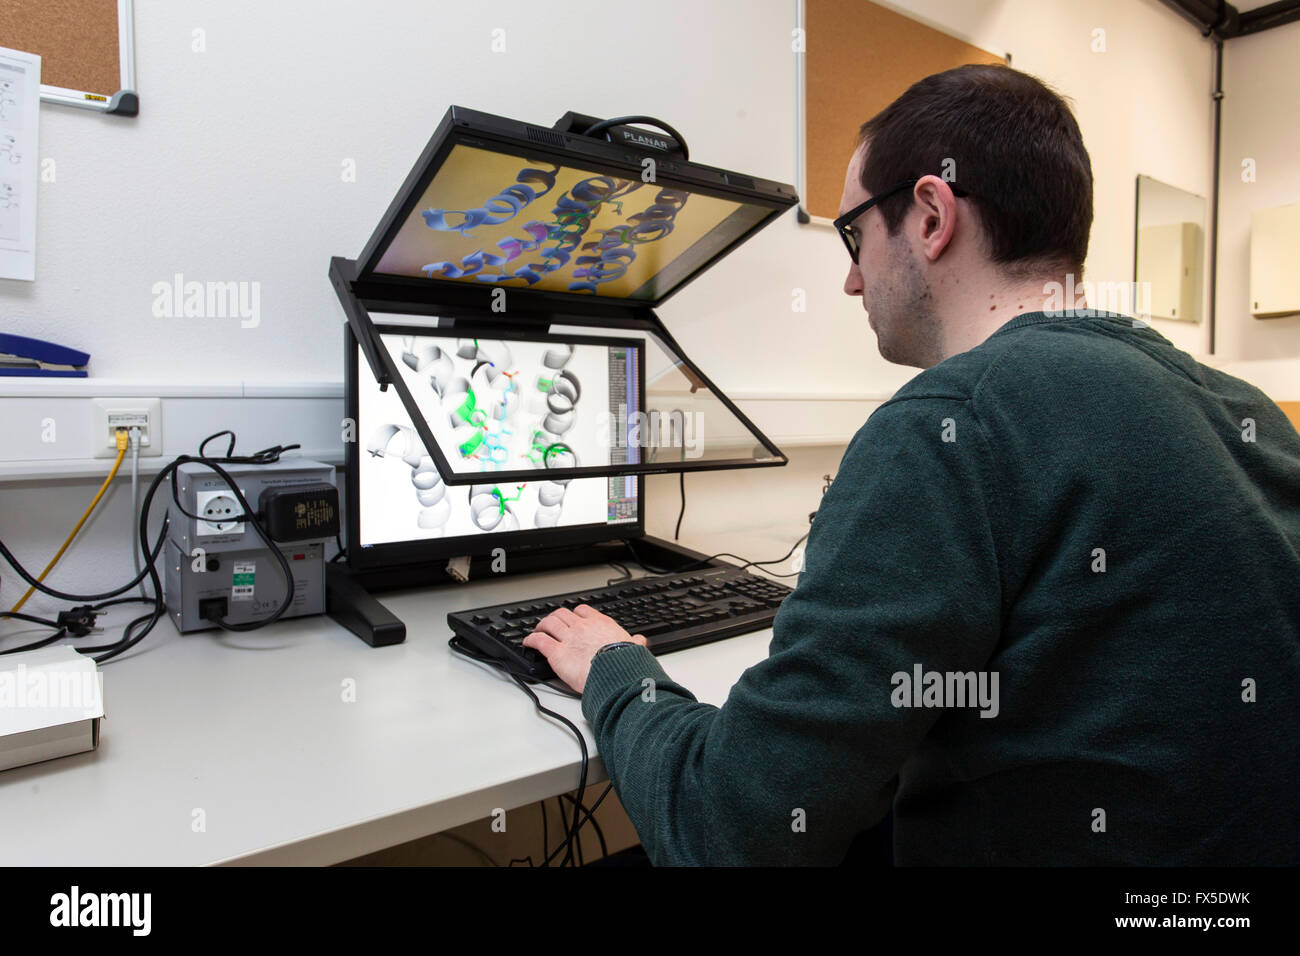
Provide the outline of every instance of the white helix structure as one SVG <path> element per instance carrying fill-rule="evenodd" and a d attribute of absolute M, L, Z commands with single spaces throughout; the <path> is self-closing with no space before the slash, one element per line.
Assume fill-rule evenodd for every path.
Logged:
<path fill-rule="evenodd" d="M 422 442 L 412 427 L 387 424 L 374 428 L 366 447 L 371 455 L 377 457 L 398 457 L 412 469 L 411 479 L 421 508 L 417 517 L 417 526 L 430 532 L 432 537 L 440 537 L 446 534 L 445 527 L 451 515 L 451 504 L 447 497 L 447 488 L 431 458 L 425 452 Z M 401 440 L 394 444 L 394 438 L 399 436 Z"/>
<path fill-rule="evenodd" d="M 546 394 L 547 412 L 541 428 L 547 447 L 559 442 L 562 435 L 571 429 L 576 418 L 576 405 L 581 393 L 579 382 L 574 374 L 564 369 L 575 353 L 572 344 L 564 344 L 546 351 L 543 356 L 543 365 L 554 373 L 550 388 Z M 546 479 L 538 485 L 538 505 L 534 519 L 535 527 L 552 527 L 558 524 L 567 487 L 571 479 Z M 577 457 L 567 445 L 544 463 L 558 467 L 575 467 L 578 463 Z"/>

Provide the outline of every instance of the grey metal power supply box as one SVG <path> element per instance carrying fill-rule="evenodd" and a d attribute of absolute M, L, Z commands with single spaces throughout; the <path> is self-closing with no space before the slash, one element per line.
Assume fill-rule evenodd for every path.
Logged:
<path fill-rule="evenodd" d="M 194 461 L 179 465 L 171 480 L 176 482 L 177 496 L 184 510 L 204 517 L 204 521 L 185 516 L 170 502 L 164 573 L 165 604 L 177 629 L 183 633 L 219 626 L 208 618 L 214 612 L 227 624 L 246 624 L 269 618 L 284 599 L 285 587 L 281 566 L 249 523 L 221 519 L 240 516 L 242 509 L 226 483 L 214 470 Z M 264 490 L 334 485 L 334 467 L 307 459 L 284 459 L 267 465 L 219 464 L 235 482 L 255 512 Z M 319 614 L 325 611 L 325 543 L 332 535 L 276 544 L 293 572 L 293 601 L 281 618 Z"/>

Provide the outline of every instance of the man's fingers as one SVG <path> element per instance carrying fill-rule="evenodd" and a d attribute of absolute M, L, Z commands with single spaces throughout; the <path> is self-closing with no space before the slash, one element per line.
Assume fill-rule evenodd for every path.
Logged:
<path fill-rule="evenodd" d="M 562 633 L 571 626 L 576 617 L 572 611 L 566 608 L 561 608 L 543 617 L 534 629 L 555 635 Z"/>
<path fill-rule="evenodd" d="M 648 646 L 648 639 L 643 635 L 637 634 L 631 636 L 630 640 L 640 644 L 643 646 Z"/>
<path fill-rule="evenodd" d="M 560 642 L 553 637 L 543 632 L 535 631 L 523 638 L 522 645 L 538 651 L 546 657 L 555 648 L 560 646 Z"/>
<path fill-rule="evenodd" d="M 584 618 L 588 618 L 604 616 L 603 613 L 587 604 L 582 604 L 573 609 L 573 613 L 578 616 Z"/>

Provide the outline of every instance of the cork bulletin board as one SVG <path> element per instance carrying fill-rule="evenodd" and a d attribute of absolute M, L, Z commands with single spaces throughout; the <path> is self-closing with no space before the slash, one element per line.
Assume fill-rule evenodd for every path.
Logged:
<path fill-rule="evenodd" d="M 847 164 L 856 144 L 859 127 L 922 77 L 968 63 L 1009 64 L 1011 54 L 990 52 L 882 4 L 859 0 L 800 0 L 798 12 L 805 42 L 798 96 L 799 190 L 802 202 L 798 212 L 799 221 L 829 225 L 837 215 Z"/>
<path fill-rule="evenodd" d="M 42 101 L 125 115 L 138 115 L 138 98 L 135 92 L 133 44 L 133 0 L 0 0 L 0 46 L 41 55 Z"/>
<path fill-rule="evenodd" d="M 1276 403 L 1287 416 L 1299 433 L 1300 431 L 1300 401 L 1280 401 Z"/>

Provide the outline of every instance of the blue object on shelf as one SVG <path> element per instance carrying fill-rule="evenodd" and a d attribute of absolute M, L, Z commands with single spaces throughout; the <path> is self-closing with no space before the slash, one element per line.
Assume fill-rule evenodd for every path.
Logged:
<path fill-rule="evenodd" d="M 91 356 L 87 353 L 38 339 L 0 332 L 0 376 L 57 377 L 88 377 L 87 365 Z"/>

